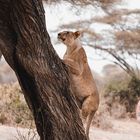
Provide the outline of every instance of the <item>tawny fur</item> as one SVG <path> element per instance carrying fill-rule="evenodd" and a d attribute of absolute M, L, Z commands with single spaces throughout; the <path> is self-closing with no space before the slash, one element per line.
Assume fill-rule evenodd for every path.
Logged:
<path fill-rule="evenodd" d="M 78 38 L 80 36 L 80 32 L 79 31 L 75 32 L 67 31 L 63 31 L 58 34 L 58 39 L 62 42 L 67 46 L 67 49 L 65 54 L 63 58 L 64 63 L 68 66 L 70 71 L 72 83 L 72 88 L 77 100 L 77 102 L 82 112 L 82 117 L 87 120 L 86 131 L 87 138 L 89 139 L 89 129 L 94 115 L 98 108 L 99 102 L 99 95 L 90 69 L 87 61 L 87 57 L 85 51 L 82 46 Z"/>

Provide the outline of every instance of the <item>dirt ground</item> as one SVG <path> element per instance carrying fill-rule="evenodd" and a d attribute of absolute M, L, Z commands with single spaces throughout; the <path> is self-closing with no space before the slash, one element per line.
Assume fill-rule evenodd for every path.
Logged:
<path fill-rule="evenodd" d="M 126 120 L 122 119 L 124 120 L 112 120 L 113 126 L 113 128 L 111 129 L 105 130 L 98 128 L 94 128 L 92 125 L 92 128 L 90 130 L 90 140 L 140 140 L 140 123 L 139 123 L 134 120 Z M 18 135 L 17 130 L 21 132 L 24 136 L 27 135 L 28 131 L 28 129 L 15 128 L 1 125 L 0 128 L 0 140 L 18 140 L 15 138 L 19 136 L 16 135 Z"/>
<path fill-rule="evenodd" d="M 139 123 L 134 120 L 112 120 L 113 128 L 108 130 L 104 130 L 97 128 L 93 128 L 92 126 L 92 129 L 90 131 L 90 136 L 91 140 L 140 140 L 140 123 Z"/>

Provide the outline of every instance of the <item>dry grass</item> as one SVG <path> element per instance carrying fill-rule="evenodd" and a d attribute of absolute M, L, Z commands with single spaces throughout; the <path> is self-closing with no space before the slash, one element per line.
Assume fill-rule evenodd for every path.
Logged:
<path fill-rule="evenodd" d="M 92 123 L 93 125 L 100 128 L 106 130 L 114 128 L 113 127 L 113 125 L 111 119 L 112 121 L 110 113 L 111 112 L 107 109 L 109 109 L 106 103 L 104 105 L 103 101 L 102 104 L 101 102 L 98 110 L 96 113 Z"/>
<path fill-rule="evenodd" d="M 17 126 L 28 127 L 33 119 L 33 118 L 28 108 L 24 99 L 24 97 L 18 84 L 19 83 L 16 83 L 12 84 L 8 84 L 0 85 L 0 123 L 5 124 Z"/>
<path fill-rule="evenodd" d="M 20 129 L 17 129 L 17 133 L 16 140 L 39 140 L 40 139 L 38 134 L 35 128 L 34 130 L 32 127 L 32 122 L 31 125 L 29 129 L 27 129 L 24 131 Z"/>
<path fill-rule="evenodd" d="M 11 125 L 16 127 L 17 126 L 30 128 L 34 128 L 34 124 L 32 116 L 25 102 L 23 95 L 19 86 L 18 83 L 13 83 L 15 84 L 10 84 L 0 85 L 0 123 L 3 124 Z M 97 125 L 96 126 L 104 129 L 108 129 L 112 128 L 112 123 L 110 122 L 110 118 L 109 113 L 106 109 L 104 105 L 102 106 L 101 106 L 99 111 L 97 112 L 93 123 Z M 29 131 L 29 134 L 26 133 L 25 136 L 22 132 L 18 131 L 18 135 L 17 139 L 24 140 L 26 137 L 26 140 L 30 138 L 29 137 L 33 136 L 32 138 L 35 136 L 34 133 Z M 33 123 L 32 127 L 31 124 L 31 123 Z M 32 129 L 31 130 L 32 132 Z"/>
<path fill-rule="evenodd" d="M 5 124 L 16 126 L 20 126 L 30 128 L 31 125 L 30 125 L 33 120 L 32 116 L 25 102 L 23 95 L 19 86 L 18 83 L 13 83 L 15 84 L 10 84 L 0 85 L 0 123 Z M 115 96 L 113 95 L 115 94 L 111 93 L 112 88 L 113 90 L 117 88 L 121 89 L 124 89 L 125 86 L 124 83 L 119 85 L 116 85 L 115 81 L 112 80 L 111 83 L 111 89 L 108 87 L 110 91 L 106 91 L 110 93 L 103 94 L 104 89 L 100 89 L 100 95 L 102 96 L 100 99 L 101 102 L 100 105 L 99 109 L 96 114 L 93 120 L 94 127 L 95 126 L 96 126 L 106 130 L 108 129 L 112 129 L 113 125 L 112 120 L 112 116 L 116 118 L 123 118 L 127 116 L 127 114 L 125 106 L 121 105 L 120 102 L 119 96 Z M 117 76 L 116 72 L 114 77 L 108 69 L 110 69 L 115 72 L 117 69 L 118 72 L 118 68 L 110 66 L 109 66 L 107 67 L 106 68 L 106 73 L 110 72 L 109 73 L 111 74 L 106 74 L 111 76 L 112 77 L 107 76 L 107 78 L 111 80 L 111 77 L 116 80 L 124 80 L 119 78 L 115 78 L 117 77 L 120 77 L 121 72 L 120 71 L 119 76 Z M 18 134 L 20 140 L 21 138 L 24 140 L 24 138 L 30 136 L 20 135 L 23 134 L 19 132 Z M 110 82 L 110 81 L 104 79 L 103 81 Z M 121 77 L 122 79 L 124 75 L 124 73 L 123 73 Z M 32 127 L 33 128 L 34 126 L 34 122 Z M 127 83 L 129 82 L 127 78 Z M 31 134 L 33 133 L 28 133 Z"/>

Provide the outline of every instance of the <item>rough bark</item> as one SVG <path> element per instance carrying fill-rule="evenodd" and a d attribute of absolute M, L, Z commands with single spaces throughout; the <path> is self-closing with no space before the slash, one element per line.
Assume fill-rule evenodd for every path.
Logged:
<path fill-rule="evenodd" d="M 15 72 L 18 78 L 21 87 L 24 93 L 25 98 L 29 107 L 33 114 L 38 133 L 39 133 L 41 140 L 86 140 L 81 120 L 79 116 L 79 110 L 75 102 L 75 99 L 72 93 L 70 85 L 68 72 L 66 67 L 59 58 L 54 50 L 50 41 L 50 38 L 47 32 L 45 22 L 44 11 L 41 0 L 0 0 L 0 50 L 8 63 L 12 68 Z"/>
<path fill-rule="evenodd" d="M 0 60 L 2 56 L 1 50 L 0 53 Z"/>

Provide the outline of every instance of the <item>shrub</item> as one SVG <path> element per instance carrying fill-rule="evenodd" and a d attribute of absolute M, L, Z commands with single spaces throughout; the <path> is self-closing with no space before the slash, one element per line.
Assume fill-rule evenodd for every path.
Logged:
<path fill-rule="evenodd" d="M 127 78 L 123 81 L 117 81 L 113 82 L 111 81 L 107 86 L 106 84 L 106 88 L 104 96 L 106 98 L 110 97 L 112 99 L 110 99 L 108 104 L 112 107 L 114 102 L 115 103 L 117 102 L 124 106 L 125 106 L 126 110 L 126 112 L 134 112 L 135 110 L 136 105 L 138 101 L 138 99 L 140 96 L 140 79 L 139 79 L 136 77 L 129 78 L 131 77 Z"/>
<path fill-rule="evenodd" d="M 16 126 L 29 127 L 31 122 L 33 122 L 33 118 L 31 113 L 24 99 L 24 95 L 23 95 L 18 83 L 14 83 L 12 84 L 6 84 L 0 85 L 0 123 L 5 123 Z"/>

